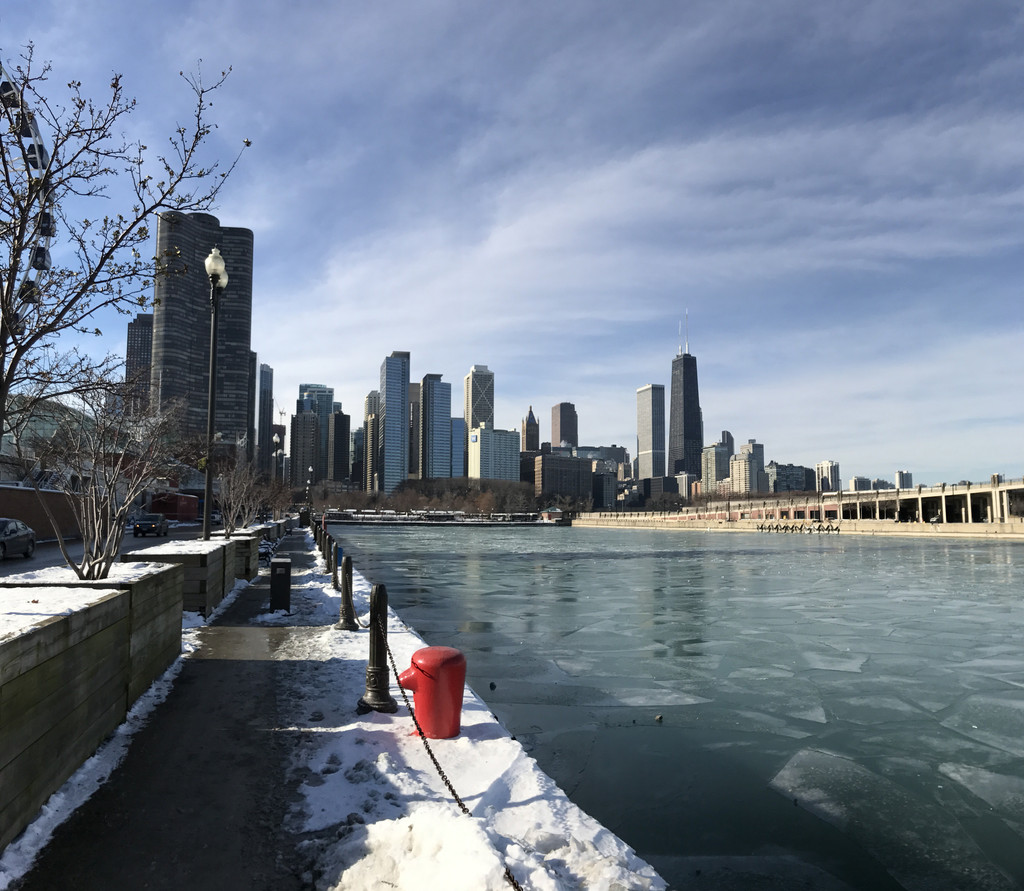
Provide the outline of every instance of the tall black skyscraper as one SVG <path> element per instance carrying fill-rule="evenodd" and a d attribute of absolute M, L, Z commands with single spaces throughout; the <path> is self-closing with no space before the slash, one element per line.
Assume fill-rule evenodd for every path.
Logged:
<path fill-rule="evenodd" d="M 255 397 L 254 364 L 250 346 L 252 291 L 253 232 L 247 228 L 221 227 L 216 217 L 201 213 L 187 214 L 168 212 L 157 215 L 157 252 L 171 268 L 171 273 L 155 278 L 150 396 L 154 407 L 179 399 L 185 405 L 184 431 L 188 434 L 202 434 L 206 431 L 208 394 L 210 323 L 210 285 L 203 262 L 213 247 L 219 247 L 226 263 L 229 282 L 219 299 L 217 352 L 216 431 L 226 443 L 246 444 L 251 459 L 255 424 Z"/>
<path fill-rule="evenodd" d="M 551 446 L 556 448 L 564 444 L 575 447 L 579 445 L 578 436 L 578 416 L 573 403 L 563 402 L 552 407 Z"/>
<path fill-rule="evenodd" d="M 153 317 L 152 313 L 141 313 L 136 315 L 133 321 L 128 323 L 125 373 L 134 393 L 138 409 L 149 405 L 149 393 L 152 359 Z"/>
<path fill-rule="evenodd" d="M 703 447 L 703 423 L 699 400 L 698 378 L 696 358 L 689 353 L 687 341 L 685 352 L 680 346 L 680 353 L 673 359 L 671 376 L 670 413 L 667 470 L 672 475 L 684 472 L 692 474 L 699 479 L 701 475 L 701 454 Z"/>

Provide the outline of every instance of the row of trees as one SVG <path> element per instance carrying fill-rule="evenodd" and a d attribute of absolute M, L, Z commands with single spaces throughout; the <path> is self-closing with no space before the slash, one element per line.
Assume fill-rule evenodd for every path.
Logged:
<path fill-rule="evenodd" d="M 488 479 L 446 478 L 423 480 L 409 480 L 400 485 L 391 495 L 350 491 L 335 493 L 315 488 L 313 501 L 316 508 L 330 507 L 361 510 L 388 509 L 404 512 L 416 510 L 462 511 L 469 514 L 516 513 L 529 513 L 553 506 L 566 510 L 584 511 L 592 508 L 592 499 L 580 499 L 567 496 L 535 495 L 534 486 L 521 482 Z"/>
<path fill-rule="evenodd" d="M 41 493 L 42 488 L 63 492 L 84 543 L 82 558 L 74 561 L 48 500 L 40 498 L 65 559 L 83 579 L 104 579 L 118 556 L 130 515 L 144 505 L 146 490 L 173 489 L 183 476 L 191 476 L 197 467 L 205 470 L 205 441 L 182 436 L 182 405 L 169 405 L 152 412 L 141 401 L 132 399 L 133 384 L 92 373 L 75 395 L 37 404 L 29 429 L 17 441 L 7 466 Z M 251 524 L 260 512 L 280 510 L 292 502 L 294 493 L 279 484 L 271 484 L 239 450 L 232 447 L 214 452 L 212 470 L 218 483 L 218 502 L 224 518 L 224 534 L 230 536 L 237 527 Z"/>

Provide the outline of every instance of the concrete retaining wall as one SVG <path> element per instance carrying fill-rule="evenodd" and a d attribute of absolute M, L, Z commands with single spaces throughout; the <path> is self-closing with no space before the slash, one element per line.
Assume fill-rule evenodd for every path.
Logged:
<path fill-rule="evenodd" d="M 121 555 L 122 562 L 148 562 L 176 564 L 182 567 L 184 571 L 182 610 L 208 615 L 220 604 L 226 594 L 234 586 L 236 561 L 235 553 L 236 545 L 234 540 L 217 539 L 204 542 L 190 542 L 188 550 L 184 548 L 181 542 L 171 542 Z"/>
<path fill-rule="evenodd" d="M 249 581 L 257 577 L 259 573 L 259 553 L 260 533 L 255 531 L 248 531 L 233 534 L 231 541 L 235 544 L 235 564 L 234 577 L 238 579 Z"/>
<path fill-rule="evenodd" d="M 181 646 L 181 606 L 184 569 L 163 566 L 133 581 L 75 582 L 75 590 L 88 589 L 82 600 L 97 599 L 74 613 L 47 618 L 25 633 L 0 642 L 0 850 L 33 819 L 42 805 L 124 720 L 132 704 L 177 657 Z M 3 588 L 54 588 L 53 584 L 24 584 L 7 578 Z"/>

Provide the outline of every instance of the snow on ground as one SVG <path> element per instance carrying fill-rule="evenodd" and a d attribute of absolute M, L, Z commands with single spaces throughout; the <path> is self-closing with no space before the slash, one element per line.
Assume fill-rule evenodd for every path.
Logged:
<path fill-rule="evenodd" d="M 392 693 L 400 705 L 396 714 L 356 714 L 355 704 L 364 691 L 369 632 L 342 632 L 332 627 L 339 617 L 340 601 L 321 560 L 313 572 L 292 573 L 291 613 L 264 613 L 261 623 L 301 627 L 275 654 L 296 666 L 294 689 L 282 693 L 282 702 L 298 705 L 295 728 L 304 733 L 295 768 L 304 779 L 299 789 L 305 801 L 289 829 L 304 834 L 318 858 L 315 888 L 360 891 L 390 887 L 413 890 L 428 887 L 485 891 L 511 888 L 504 876 L 505 866 L 525 889 L 664 889 L 666 883 L 622 841 L 574 805 L 497 721 L 484 702 L 467 687 L 463 706 L 461 735 L 451 740 L 429 740 L 438 763 L 473 816 L 463 816 L 415 731 L 392 672 Z M 409 666 L 412 654 L 425 644 L 391 612 L 387 636 L 399 673 Z M 368 622 L 370 583 L 354 575 L 353 601 L 361 624 Z"/>
<path fill-rule="evenodd" d="M 315 865 L 307 879 L 320 891 L 370 891 L 385 887 L 419 891 L 431 887 L 471 891 L 507 890 L 506 867 L 525 890 L 588 889 L 599 891 L 666 888 L 665 882 L 620 839 L 574 805 L 491 714 L 485 703 L 466 687 L 460 735 L 454 739 L 428 741 L 436 759 L 472 816 L 462 814 L 415 731 L 392 671 L 391 692 L 399 704 L 396 714 L 357 714 L 355 704 L 364 692 L 369 632 L 336 630 L 341 602 L 321 559 L 313 571 L 294 571 L 291 580 L 291 612 L 264 613 L 258 623 L 295 629 L 273 657 L 287 662 L 287 688 L 281 690 L 280 712 L 300 738 L 291 767 L 302 797 L 288 826 Z M 181 668 L 180 658 L 135 706 L 122 728 L 46 804 L 37 819 L 0 857 L 0 891 L 25 872 L 56 826 L 103 782 L 122 759 L 132 734 L 167 694 Z M 387 636 L 400 673 L 423 642 L 391 612 Z M 197 614 L 186 614 L 183 624 L 184 659 L 198 647 L 203 621 Z M 368 621 L 370 584 L 356 574 L 352 599 L 362 625 Z M 246 583 L 240 583 L 219 609 L 224 609 Z"/>

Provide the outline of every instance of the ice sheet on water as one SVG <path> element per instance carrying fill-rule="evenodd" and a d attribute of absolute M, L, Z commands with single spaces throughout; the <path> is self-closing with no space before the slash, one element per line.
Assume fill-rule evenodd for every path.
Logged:
<path fill-rule="evenodd" d="M 953 712 L 942 721 L 943 725 L 981 742 L 1018 756 L 1024 756 L 1024 691 L 1009 691 L 1001 693 L 972 695 L 958 705 Z"/>
<path fill-rule="evenodd" d="M 824 750 L 804 749 L 794 755 L 772 780 L 771 787 L 821 818 L 839 827 L 869 851 L 889 873 L 909 891 L 942 891 L 946 889 L 989 891 L 1007 891 L 1016 886 L 991 865 L 953 816 L 932 801 L 920 797 L 848 758 Z"/>
<path fill-rule="evenodd" d="M 941 773 L 966 788 L 972 793 L 986 802 L 1011 820 L 1024 821 L 1024 779 L 962 764 L 944 763 L 939 768 Z"/>
<path fill-rule="evenodd" d="M 713 889 L 720 891 L 777 891 L 781 889 L 812 888 L 816 891 L 852 891 L 851 886 L 817 867 L 802 861 L 795 856 L 719 856 L 682 857 L 647 855 L 648 862 L 664 875 L 672 874 L 693 876 L 693 882 L 675 886 L 681 891 L 688 889 Z"/>
<path fill-rule="evenodd" d="M 679 690 L 673 690 L 662 687 L 630 688 L 608 690 L 620 703 L 627 706 L 642 707 L 659 707 L 696 705 L 709 702 L 711 700 Z"/>
<path fill-rule="evenodd" d="M 916 718 L 923 714 L 921 709 L 894 696 L 875 695 L 873 696 L 854 696 L 832 697 L 828 699 L 828 706 L 838 719 L 856 724 L 871 725 L 900 721 Z"/>
<path fill-rule="evenodd" d="M 791 717 L 822 724 L 827 723 L 827 717 L 823 707 L 820 705 L 812 705 L 805 708 L 791 709 L 785 713 Z"/>
<path fill-rule="evenodd" d="M 860 673 L 868 657 L 861 654 L 844 654 L 836 652 L 805 651 L 801 656 L 809 668 L 814 669 L 839 672 Z"/>

